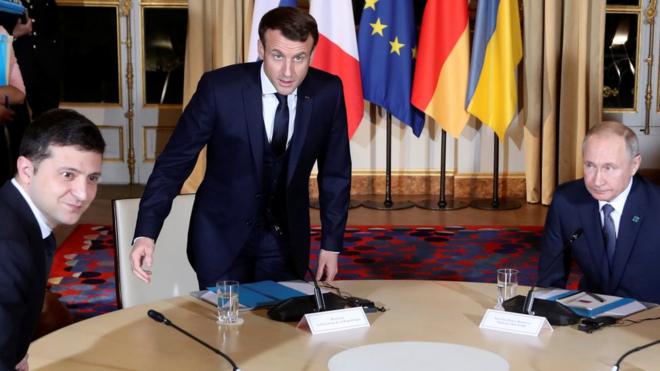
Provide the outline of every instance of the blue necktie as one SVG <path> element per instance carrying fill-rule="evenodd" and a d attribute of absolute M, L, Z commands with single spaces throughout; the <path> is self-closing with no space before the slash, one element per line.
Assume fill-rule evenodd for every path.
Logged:
<path fill-rule="evenodd" d="M 616 232 L 614 223 L 611 214 L 615 209 L 609 204 L 605 204 L 602 209 L 604 216 L 603 234 L 607 253 L 610 265 L 611 268 L 613 261 L 616 243 Z"/>
<path fill-rule="evenodd" d="M 287 98 L 287 96 L 275 92 L 275 97 L 277 98 L 279 103 L 275 112 L 274 123 L 271 145 L 271 149 L 276 156 L 279 156 L 283 154 L 286 148 L 286 144 L 288 137 L 289 113 Z"/>

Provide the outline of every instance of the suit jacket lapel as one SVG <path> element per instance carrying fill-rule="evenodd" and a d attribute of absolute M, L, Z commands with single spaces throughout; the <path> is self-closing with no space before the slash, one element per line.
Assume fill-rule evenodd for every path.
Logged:
<path fill-rule="evenodd" d="M 626 267 L 629 258 L 633 248 L 641 225 L 643 221 L 647 206 L 645 191 L 640 184 L 639 181 L 633 180 L 632 189 L 626 201 L 619 226 L 611 276 L 610 281 L 609 292 L 615 292 L 619 285 Z"/>
<path fill-rule="evenodd" d="M 290 148 L 287 181 L 287 185 L 290 183 L 301 155 L 302 148 L 306 140 L 308 130 L 311 120 L 311 115 L 313 104 L 313 98 L 309 90 L 310 83 L 308 83 L 309 77 L 302 83 L 298 89 L 296 115 L 294 126 L 294 133 L 291 141 Z"/>
<path fill-rule="evenodd" d="M 603 289 L 607 287 L 610 276 L 610 269 L 607 257 L 600 220 L 600 216 L 598 208 L 598 202 L 589 197 L 591 201 L 581 205 L 579 209 L 579 215 L 585 230 L 584 236 L 587 240 L 587 246 L 589 246 L 589 251 L 593 263 L 592 265 L 598 272 Z"/>
<path fill-rule="evenodd" d="M 41 273 L 44 282 L 46 282 L 48 273 L 45 268 L 45 252 L 46 248 L 38 222 L 27 202 L 10 181 L 7 181 L 0 189 L 0 197 L 16 214 L 21 221 L 20 223 L 23 227 L 28 236 L 29 242 L 28 248 L 34 249 L 34 254 L 44 259 L 35 259 L 37 271 Z M 4 207 L 2 204 L 0 207 Z"/>
<path fill-rule="evenodd" d="M 248 78 L 242 92 L 243 98 L 243 109 L 247 126 L 249 141 L 252 152 L 254 166 L 258 184 L 262 184 L 263 166 L 264 124 L 263 117 L 263 106 L 260 79 L 260 70 L 261 64 L 254 64 L 257 66 Z"/>

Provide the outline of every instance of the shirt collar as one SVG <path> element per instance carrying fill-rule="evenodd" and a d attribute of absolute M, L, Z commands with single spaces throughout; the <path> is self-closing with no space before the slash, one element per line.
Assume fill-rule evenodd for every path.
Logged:
<path fill-rule="evenodd" d="M 15 178 L 12 178 L 11 181 L 28 204 L 30 208 L 38 222 L 43 240 L 47 237 L 52 233 L 52 229 L 47 225 L 46 218 L 40 210 L 36 206 L 31 199 L 29 195 L 18 183 Z"/>
<path fill-rule="evenodd" d="M 602 210 L 602 207 L 606 204 L 611 204 L 615 211 L 622 212 L 626 201 L 631 189 L 633 178 L 631 177 L 630 181 L 627 187 L 619 195 L 609 202 L 605 201 L 598 201 L 599 206 L 599 210 Z"/>
<path fill-rule="evenodd" d="M 264 65 L 262 62 L 260 70 L 260 77 L 262 96 L 265 96 L 269 94 L 273 94 L 277 93 L 277 91 L 275 87 L 269 79 L 265 73 Z M 290 95 L 297 97 L 297 87 Z"/>

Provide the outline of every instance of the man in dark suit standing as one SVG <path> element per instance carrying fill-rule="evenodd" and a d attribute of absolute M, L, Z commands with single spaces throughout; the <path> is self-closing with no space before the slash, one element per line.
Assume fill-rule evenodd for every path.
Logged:
<path fill-rule="evenodd" d="M 332 280 L 337 272 L 337 255 L 341 251 L 350 195 L 351 164 L 348 140 L 345 106 L 341 82 L 336 76 L 309 67 L 318 32 L 315 20 L 299 9 L 284 7 L 272 10 L 262 17 L 259 28 L 259 52 L 263 62 L 239 64 L 206 73 L 200 81 L 197 90 L 181 117 L 168 144 L 157 160 L 141 201 L 131 258 L 134 273 L 145 282 L 150 282 L 150 273 L 144 267 L 151 267 L 157 237 L 175 196 L 190 173 L 203 146 L 207 145 L 207 166 L 204 178 L 197 192 L 190 221 L 187 250 L 190 263 L 196 272 L 200 288 L 211 286 L 219 279 L 232 279 L 244 282 L 303 278 L 308 266 L 310 241 L 308 180 L 312 169 L 317 162 L 322 229 L 322 240 L 316 279 Z"/>
<path fill-rule="evenodd" d="M 576 261 L 583 274 L 579 288 L 586 291 L 633 298 L 643 301 L 660 303 L 660 199 L 660 188 L 635 174 L 640 167 L 641 159 L 637 137 L 631 129 L 618 122 L 604 122 L 589 130 L 582 146 L 584 173 L 584 178 L 561 185 L 556 189 L 547 217 L 539 266 L 540 286 L 565 287 L 572 262 Z M 565 250 L 571 235 L 582 229 L 582 234 Z"/>
<path fill-rule="evenodd" d="M 97 127 L 85 117 L 76 112 L 68 110 L 55 110 L 44 114 L 27 128 L 20 150 L 15 177 L 0 187 L 0 281 L 0 370 L 27 369 L 27 350 L 34 334 L 42 307 L 47 279 L 56 244 L 51 230 L 59 224 L 75 224 L 94 198 L 101 173 L 102 155 L 105 143 Z"/>

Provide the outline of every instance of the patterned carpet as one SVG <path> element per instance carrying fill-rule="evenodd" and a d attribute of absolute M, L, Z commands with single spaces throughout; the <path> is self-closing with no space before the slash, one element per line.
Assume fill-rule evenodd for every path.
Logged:
<path fill-rule="evenodd" d="M 495 282 L 495 268 L 512 267 L 520 270 L 519 282 L 527 286 L 535 281 L 542 227 L 477 227 L 447 226 L 443 227 L 358 227 L 348 228 L 345 235 L 345 251 L 340 255 L 338 280 L 365 279 L 408 279 L 453 280 L 480 282 Z M 107 226 L 80 225 L 58 248 L 49 280 L 53 292 L 62 295 L 60 299 L 69 309 L 76 321 L 116 309 L 114 259 L 115 253 L 112 228 Z M 311 267 L 315 266 L 320 240 L 319 228 L 312 231 L 312 257 Z M 573 286 L 577 281 L 577 274 L 572 278 Z"/>

